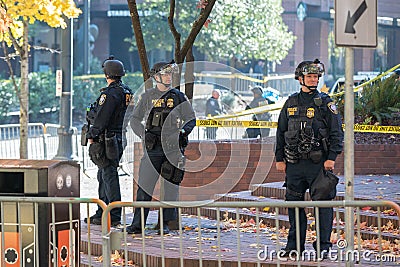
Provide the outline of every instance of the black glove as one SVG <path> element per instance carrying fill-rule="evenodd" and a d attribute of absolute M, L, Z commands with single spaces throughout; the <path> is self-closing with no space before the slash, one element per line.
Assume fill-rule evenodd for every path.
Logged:
<path fill-rule="evenodd" d="M 188 144 L 189 140 L 188 141 L 188 136 L 184 134 L 180 133 L 179 138 L 179 146 L 182 148 L 186 148 Z"/>
<path fill-rule="evenodd" d="M 156 144 L 157 142 L 157 135 L 154 134 L 150 132 L 146 132 L 145 134 L 144 143 L 145 141 L 145 146 L 147 150 L 152 150 Z"/>

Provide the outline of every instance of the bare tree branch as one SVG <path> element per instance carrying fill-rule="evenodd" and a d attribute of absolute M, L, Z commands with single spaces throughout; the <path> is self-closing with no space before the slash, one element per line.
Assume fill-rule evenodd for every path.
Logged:
<path fill-rule="evenodd" d="M 32 48 L 36 50 L 42 50 L 47 51 L 53 53 L 61 54 L 61 51 L 56 49 L 48 48 L 50 47 L 38 46 L 29 46 Z"/>
<path fill-rule="evenodd" d="M 180 53 L 181 45 L 181 34 L 177 31 L 175 26 L 174 24 L 175 8 L 176 4 L 175 0 L 171 0 L 170 3 L 170 11 L 168 19 L 168 23 L 170 30 L 173 35 L 175 42 L 175 59 L 178 64 L 182 63 L 183 61 L 183 59 Z"/>
<path fill-rule="evenodd" d="M 137 45 L 139 57 L 141 63 L 143 75 L 144 80 L 146 89 L 151 87 L 150 73 L 150 70 L 144 40 L 140 22 L 139 14 L 137 9 L 136 0 L 127 0 L 133 27 L 135 37 Z"/>
<path fill-rule="evenodd" d="M 187 54 L 186 55 L 186 68 L 184 76 L 185 80 L 185 92 L 190 101 L 192 101 L 193 97 L 193 92 L 194 86 L 193 81 L 194 83 L 194 63 L 195 59 L 193 54 L 193 50 L 192 47 L 190 47 Z"/>
<path fill-rule="evenodd" d="M 5 56 L 4 59 L 7 64 L 8 67 L 10 72 L 10 76 L 14 89 L 15 92 L 18 98 L 19 102 L 20 104 L 21 102 L 20 91 L 18 86 L 16 82 L 15 76 L 12 65 L 11 64 L 10 59 L 11 59 L 8 54 L 7 48 L 4 42 L 2 42 L 3 52 Z"/>
<path fill-rule="evenodd" d="M 182 47 L 181 51 L 181 55 L 186 55 L 188 51 L 192 46 L 196 38 L 204 24 L 207 20 L 215 4 L 216 0 L 208 0 L 206 5 L 204 9 L 200 12 L 199 18 L 193 23 L 192 29 Z"/>

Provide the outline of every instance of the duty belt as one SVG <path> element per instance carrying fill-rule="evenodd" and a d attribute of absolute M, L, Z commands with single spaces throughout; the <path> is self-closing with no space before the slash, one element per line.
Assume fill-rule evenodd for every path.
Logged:
<path fill-rule="evenodd" d="M 305 160 L 310 159 L 310 152 L 306 153 L 304 153 L 300 154 L 299 160 L 300 159 L 304 159 Z"/>

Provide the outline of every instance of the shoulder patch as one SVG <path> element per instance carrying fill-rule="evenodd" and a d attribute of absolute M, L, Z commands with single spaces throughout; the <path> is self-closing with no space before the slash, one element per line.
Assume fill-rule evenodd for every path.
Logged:
<path fill-rule="evenodd" d="M 103 94 L 100 96 L 99 103 L 100 106 L 104 104 L 106 100 L 106 96 L 107 95 Z"/>
<path fill-rule="evenodd" d="M 329 102 L 327 105 L 330 111 L 335 114 L 338 114 L 338 112 L 336 104 L 333 102 Z"/>

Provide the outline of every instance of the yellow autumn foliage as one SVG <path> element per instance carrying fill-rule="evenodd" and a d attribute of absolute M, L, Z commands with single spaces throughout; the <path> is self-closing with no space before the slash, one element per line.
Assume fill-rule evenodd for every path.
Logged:
<path fill-rule="evenodd" d="M 67 25 L 65 19 L 70 18 L 76 18 L 83 12 L 77 8 L 73 0 L 16 0 L 18 1 L 11 0 L 0 0 L 0 42 L 5 41 L 8 45 L 12 46 L 11 39 L 17 40 L 21 38 L 23 33 L 22 26 L 22 21 L 27 21 L 31 24 L 37 21 L 43 22 L 54 28 L 60 27 L 64 29 Z"/>

